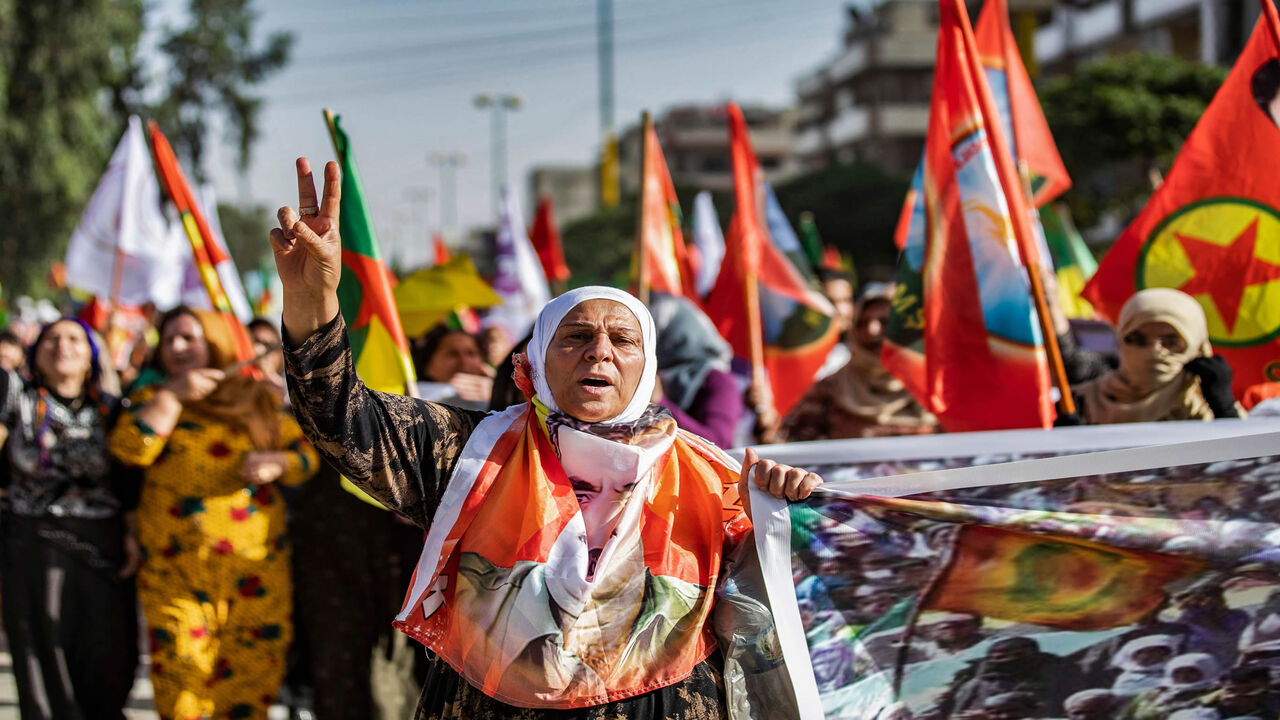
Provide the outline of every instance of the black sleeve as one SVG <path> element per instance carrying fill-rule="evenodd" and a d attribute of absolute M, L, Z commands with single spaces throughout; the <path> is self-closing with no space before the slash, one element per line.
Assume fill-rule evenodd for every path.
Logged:
<path fill-rule="evenodd" d="M 292 406 L 302 430 L 326 461 L 379 502 L 427 530 L 462 448 L 485 413 L 464 410 L 404 396 L 377 392 L 366 387 L 356 373 L 345 325 L 340 314 L 297 347 L 286 347 L 285 358 Z"/>
<path fill-rule="evenodd" d="M 1069 385 L 1076 385 L 1104 375 L 1118 367 L 1118 359 L 1107 353 L 1092 351 L 1080 347 L 1073 333 L 1069 332 L 1057 337 Z"/>

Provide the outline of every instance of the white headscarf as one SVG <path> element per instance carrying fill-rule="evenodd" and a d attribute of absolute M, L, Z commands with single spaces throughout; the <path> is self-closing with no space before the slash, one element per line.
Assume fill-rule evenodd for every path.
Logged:
<path fill-rule="evenodd" d="M 1146 665 L 1138 664 L 1135 655 L 1142 650 L 1155 647 L 1165 648 L 1171 658 L 1177 652 L 1178 642 L 1174 637 L 1160 634 L 1141 636 L 1129 642 L 1121 648 L 1111 663 L 1113 667 L 1123 670 L 1113 683 L 1111 690 L 1114 694 L 1127 696 L 1158 687 L 1162 681 L 1167 660 Z"/>
<path fill-rule="evenodd" d="M 585 301 L 599 299 L 615 301 L 627 307 L 638 320 L 642 334 L 645 362 L 640 381 L 628 405 L 622 413 L 602 422 L 607 423 L 632 422 L 639 418 L 649 406 L 655 385 L 657 368 L 656 353 L 656 332 L 653 319 L 646 307 L 637 298 L 626 292 L 606 286 L 588 286 L 569 291 L 548 302 L 540 311 L 526 352 L 531 366 L 536 397 L 552 412 L 564 414 L 556 403 L 545 377 L 546 353 L 560 322 L 575 307 Z"/>
<path fill-rule="evenodd" d="M 1220 665 L 1213 656 L 1205 653 L 1188 653 L 1173 658 L 1165 666 L 1164 678 L 1162 685 L 1170 695 L 1189 691 L 1206 690 L 1215 686 L 1222 673 Z M 1174 672 L 1183 668 L 1194 668 L 1200 672 L 1201 676 L 1200 680 L 1190 683 L 1181 683 L 1174 679 Z"/>

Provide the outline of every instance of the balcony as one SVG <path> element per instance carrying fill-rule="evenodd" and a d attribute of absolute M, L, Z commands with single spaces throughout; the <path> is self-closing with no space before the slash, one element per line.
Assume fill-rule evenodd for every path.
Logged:
<path fill-rule="evenodd" d="M 809 156 L 820 152 L 825 148 L 824 137 L 822 127 L 811 127 L 799 132 L 795 135 L 793 147 L 796 154 L 800 156 Z"/>
<path fill-rule="evenodd" d="M 856 108 L 845 109 L 839 113 L 829 127 L 829 135 L 832 145 L 838 146 L 858 141 L 867 135 L 870 129 L 870 113 L 864 108 Z"/>

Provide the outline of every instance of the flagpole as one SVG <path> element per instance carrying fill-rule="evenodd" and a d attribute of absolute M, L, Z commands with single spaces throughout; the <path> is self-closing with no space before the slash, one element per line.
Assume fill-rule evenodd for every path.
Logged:
<path fill-rule="evenodd" d="M 957 0 L 947 0 L 952 3 L 962 28 L 962 37 L 966 50 L 964 54 L 970 77 L 974 78 L 976 93 L 984 125 L 987 130 L 998 176 L 1010 212 L 1015 240 L 1023 265 L 1027 272 L 1032 296 L 1044 342 L 1051 375 L 1060 392 L 1060 403 L 1065 414 L 1074 414 L 1076 410 L 1056 335 L 1052 326 L 1038 262 L 1031 261 L 1031 231 L 1027 214 L 1015 211 L 1016 199 L 1012 192 L 1022 193 L 1022 183 L 1015 177 L 1011 177 L 1013 166 L 1006 142 L 996 142 L 997 137 L 1004 141 L 1000 118 L 985 79 L 985 72 L 978 61 L 978 53 L 965 5 Z M 1024 198 L 1023 205 L 1029 204 Z"/>
<path fill-rule="evenodd" d="M 652 117 L 648 110 L 642 112 L 642 119 L 640 149 L 640 184 L 634 254 L 636 265 L 636 295 L 647 307 L 649 303 L 650 289 L 650 280 L 647 267 L 646 244 L 644 238 L 648 171 L 648 143 L 649 135 L 652 130 Z"/>

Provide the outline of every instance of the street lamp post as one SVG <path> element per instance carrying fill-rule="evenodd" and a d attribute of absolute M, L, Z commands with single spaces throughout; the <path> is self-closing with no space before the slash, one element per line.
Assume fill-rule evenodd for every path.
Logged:
<path fill-rule="evenodd" d="M 500 217 L 501 189 L 507 182 L 507 161 L 505 112 L 519 109 L 523 103 L 519 95 L 509 94 L 492 95 L 483 93 L 475 96 L 474 101 L 475 106 L 480 109 L 492 109 L 491 166 L 492 202 L 495 219 Z"/>
<path fill-rule="evenodd" d="M 409 212 L 410 224 L 408 228 L 409 264 L 416 265 L 425 255 L 422 248 L 430 244 L 430 203 L 436 192 L 431 188 L 423 187 L 411 187 L 405 189 L 404 194 L 405 200 L 410 203 L 410 208 L 422 207 L 422 212 L 419 226 L 417 212 Z"/>
<path fill-rule="evenodd" d="M 465 163 L 467 155 L 458 151 L 448 153 L 434 152 L 428 156 L 428 165 L 440 168 L 440 208 L 442 231 L 452 230 L 457 225 L 456 169 Z"/>

